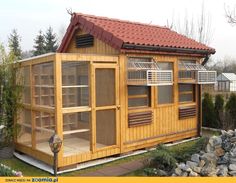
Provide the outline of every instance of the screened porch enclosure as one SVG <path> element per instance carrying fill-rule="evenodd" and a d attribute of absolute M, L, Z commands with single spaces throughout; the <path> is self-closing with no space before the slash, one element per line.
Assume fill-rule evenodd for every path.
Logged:
<path fill-rule="evenodd" d="M 36 158 L 47 157 L 52 157 L 52 153 L 49 146 L 48 140 L 55 132 L 59 135 L 63 143 L 58 159 L 59 165 L 63 166 L 63 159 L 69 157 L 76 156 L 81 157 L 85 154 L 92 154 L 100 151 L 118 146 L 117 130 L 119 126 L 118 122 L 118 84 L 117 57 L 107 56 L 97 56 L 73 54 L 49 54 L 38 58 L 22 61 L 20 74 L 23 79 L 22 83 L 24 90 L 22 98 L 23 107 L 20 112 L 16 123 L 17 127 L 16 149 L 22 151 L 27 154 L 34 156 L 34 152 L 37 152 Z"/>

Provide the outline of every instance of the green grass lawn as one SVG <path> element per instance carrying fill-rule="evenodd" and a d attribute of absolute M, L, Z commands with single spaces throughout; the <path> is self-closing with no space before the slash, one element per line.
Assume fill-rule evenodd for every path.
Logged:
<path fill-rule="evenodd" d="M 21 171 L 23 174 L 23 176 L 52 176 L 48 172 L 41 170 L 22 161 L 14 157 L 10 159 L 0 160 L 0 163 L 4 164 L 8 166 L 17 171 Z M 100 165 L 95 166 L 93 167 L 75 171 L 62 174 L 58 175 L 61 176 L 79 176 L 82 174 L 98 170 L 99 169 L 105 167 L 113 166 L 119 164 L 130 161 L 133 161 L 139 159 L 144 159 L 144 158 L 149 156 L 150 154 L 150 152 L 149 152 L 142 154 L 128 157 L 124 158 L 108 163 Z"/>
<path fill-rule="evenodd" d="M 49 173 L 34 167 L 16 158 L 10 158 L 12 159 L 0 160 L 0 163 L 2 163 L 9 166 L 15 170 L 23 172 L 23 176 L 52 176 Z M 143 159 L 145 159 L 151 156 L 152 152 L 148 152 L 142 154 L 128 157 L 108 163 L 85 169 L 71 172 L 62 174 L 59 176 L 79 176 L 82 174 L 97 170 L 101 168 L 112 166 L 126 162 L 131 161 Z M 196 141 L 191 141 L 173 146 L 169 147 L 170 150 L 174 152 L 182 154 L 183 149 L 191 149 L 198 140 L 194 140 Z M 125 176 L 145 176 L 142 169 L 133 172 Z M 191 153 L 191 152 L 192 151 L 188 152 Z"/>

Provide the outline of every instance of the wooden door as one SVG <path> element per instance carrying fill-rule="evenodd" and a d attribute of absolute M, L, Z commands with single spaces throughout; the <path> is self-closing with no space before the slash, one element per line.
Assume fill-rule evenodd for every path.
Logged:
<path fill-rule="evenodd" d="M 93 152 L 101 149 L 108 148 L 117 147 L 119 144 L 119 138 L 118 134 L 119 130 L 119 109 L 120 107 L 119 102 L 118 83 L 119 85 L 118 76 L 118 69 L 116 64 L 93 64 L 92 67 L 92 110 L 93 116 L 92 114 L 93 137 Z"/>

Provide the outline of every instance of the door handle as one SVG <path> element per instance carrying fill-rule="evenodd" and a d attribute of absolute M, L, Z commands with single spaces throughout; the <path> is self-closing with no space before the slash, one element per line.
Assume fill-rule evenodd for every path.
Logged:
<path fill-rule="evenodd" d="M 117 110 L 120 110 L 120 105 L 118 105 L 117 108 Z"/>

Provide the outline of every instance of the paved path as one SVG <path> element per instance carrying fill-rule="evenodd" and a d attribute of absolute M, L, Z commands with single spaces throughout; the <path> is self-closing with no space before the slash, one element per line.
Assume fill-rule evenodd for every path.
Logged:
<path fill-rule="evenodd" d="M 111 166 L 105 167 L 95 171 L 90 172 L 80 175 L 81 176 L 86 176 L 90 177 L 97 176 L 121 176 L 129 173 L 142 168 L 144 167 L 143 160 L 143 159 L 141 160 L 135 160 L 128 162 L 123 163 Z"/>

